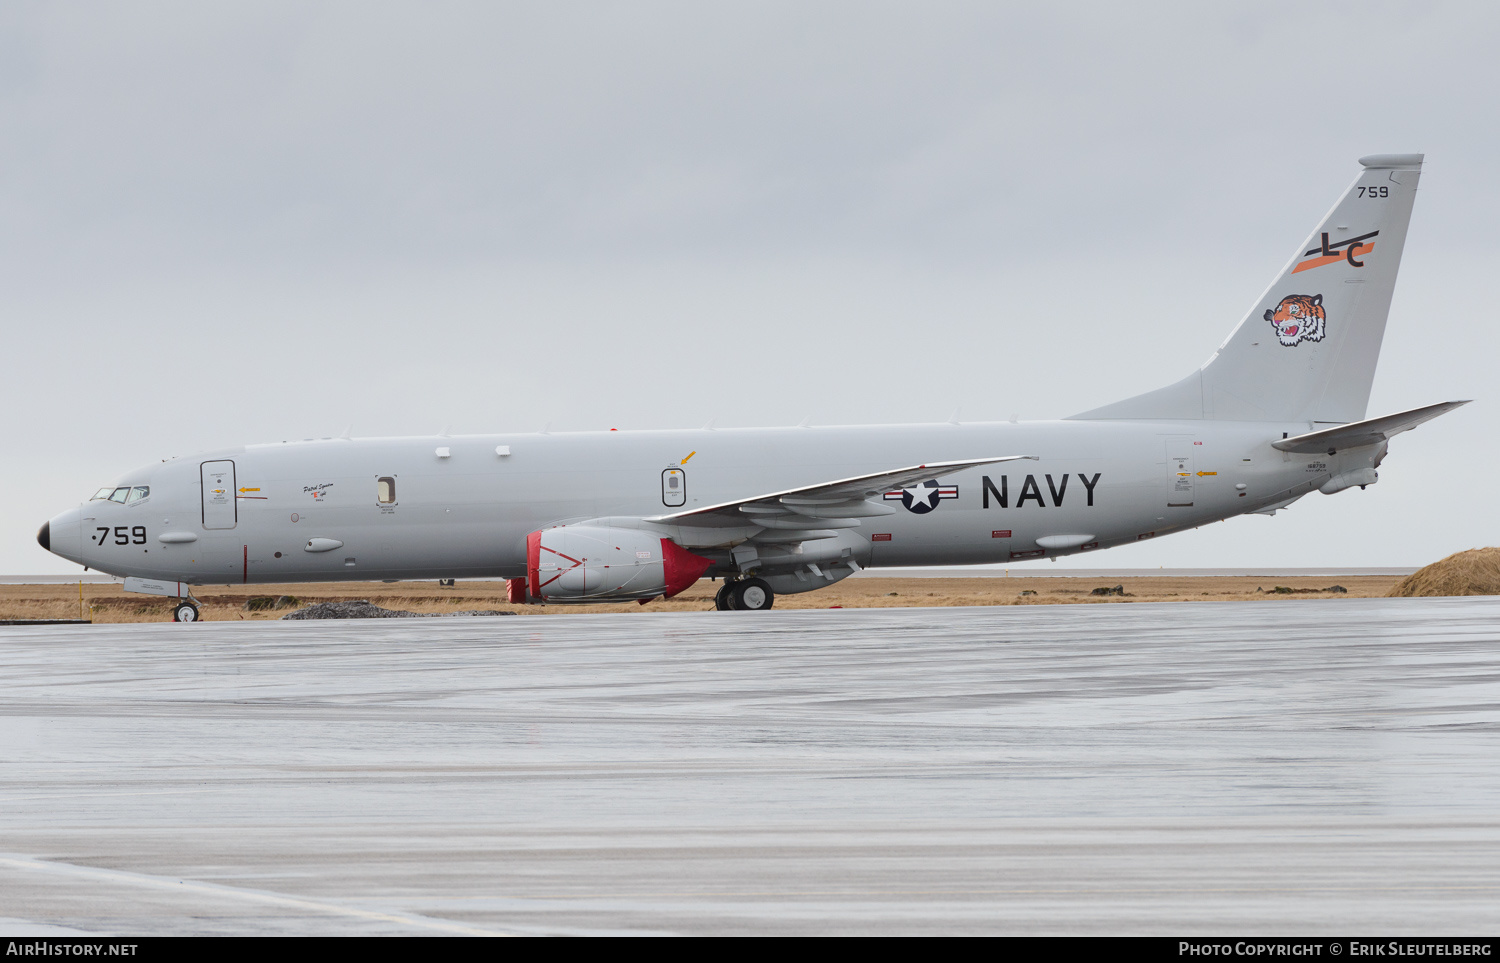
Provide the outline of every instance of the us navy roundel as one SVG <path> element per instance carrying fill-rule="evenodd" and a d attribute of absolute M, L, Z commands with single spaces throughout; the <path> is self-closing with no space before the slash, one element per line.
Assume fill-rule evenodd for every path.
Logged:
<path fill-rule="evenodd" d="M 925 514 L 934 510 L 941 500 L 958 498 L 958 486 L 939 486 L 935 480 L 929 480 L 921 485 L 909 488 L 885 492 L 883 500 L 900 500 L 908 511 L 918 514 Z"/>

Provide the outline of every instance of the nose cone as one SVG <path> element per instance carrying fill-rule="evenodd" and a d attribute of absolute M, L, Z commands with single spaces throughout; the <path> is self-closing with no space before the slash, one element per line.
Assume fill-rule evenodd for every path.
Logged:
<path fill-rule="evenodd" d="M 80 509 L 75 508 L 55 516 L 43 525 L 37 536 L 38 543 L 45 549 L 66 559 L 83 564 L 81 530 L 82 513 Z"/>

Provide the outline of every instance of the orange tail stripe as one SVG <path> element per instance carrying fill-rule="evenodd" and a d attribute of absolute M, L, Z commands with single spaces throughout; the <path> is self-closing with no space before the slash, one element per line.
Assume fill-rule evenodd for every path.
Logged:
<path fill-rule="evenodd" d="M 1346 255 L 1342 253 L 1319 257 L 1301 263 L 1295 266 L 1292 273 L 1299 273 L 1306 270 L 1346 260 Z M 1361 243 L 1350 246 L 1356 258 L 1363 256 L 1373 250 L 1374 243 L 1367 245 Z"/>

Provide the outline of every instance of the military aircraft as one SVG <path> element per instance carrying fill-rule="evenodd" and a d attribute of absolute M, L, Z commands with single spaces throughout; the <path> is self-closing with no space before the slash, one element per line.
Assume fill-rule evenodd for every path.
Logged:
<path fill-rule="evenodd" d="M 1248 513 L 1271 514 L 1315 490 L 1328 494 L 1375 483 L 1391 437 L 1467 402 L 1451 401 L 1366 420 L 1366 408 L 1421 169 L 1421 153 L 1365 156 L 1354 182 L 1207 362 L 1175 384 L 1057 421 L 725 430 L 620 431 L 357 439 L 350 436 L 230 448 L 154 464 L 126 474 L 42 526 L 41 546 L 74 562 L 125 578 L 125 590 L 176 597 L 175 621 L 199 618 L 191 587 L 207 584 L 507 577 L 511 601 L 531 603 L 640 602 L 676 595 L 705 576 L 724 580 L 715 600 L 720 610 L 768 610 L 776 595 L 815 591 L 867 567 L 1008 562 L 1097 551 Z"/>

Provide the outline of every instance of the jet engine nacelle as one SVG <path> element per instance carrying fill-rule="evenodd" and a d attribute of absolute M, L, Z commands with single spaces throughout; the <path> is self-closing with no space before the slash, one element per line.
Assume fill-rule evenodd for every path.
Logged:
<path fill-rule="evenodd" d="M 674 541 L 647 530 L 571 525 L 532 532 L 527 539 L 527 592 L 531 601 L 565 602 L 646 600 L 657 596 L 672 597 L 695 583 L 713 562 L 679 547 Z"/>

